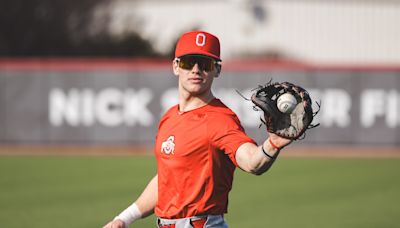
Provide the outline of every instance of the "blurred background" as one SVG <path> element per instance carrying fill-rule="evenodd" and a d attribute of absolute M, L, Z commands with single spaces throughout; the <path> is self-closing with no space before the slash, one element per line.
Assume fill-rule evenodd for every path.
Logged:
<path fill-rule="evenodd" d="M 260 143 L 266 136 L 264 127 L 259 128 L 259 113 L 253 111 L 251 103 L 244 100 L 236 91 L 250 98 L 252 88 L 270 81 L 289 81 L 308 89 L 313 100 L 322 103 L 321 110 L 313 122 L 320 123 L 320 127 L 307 132 L 306 138 L 291 145 L 283 154 L 282 165 L 264 183 L 282 184 L 282 179 L 293 177 L 293 173 L 283 175 L 290 170 L 297 170 L 299 176 L 288 189 L 304 188 L 304 194 L 295 199 L 314 199 L 320 207 L 307 210 L 282 195 L 279 186 L 274 193 L 278 211 L 274 218 L 281 218 L 288 208 L 295 208 L 305 213 L 296 220 L 300 224 L 293 224 L 284 219 L 271 220 L 276 227 L 396 227 L 395 219 L 391 215 L 399 211 L 398 182 L 400 145 L 400 0 L 207 0 L 203 1 L 185 0 L 0 0 L 0 172 L 0 227 L 54 227 L 54 223 L 44 217 L 58 218 L 64 222 L 55 227 L 99 227 L 136 198 L 155 171 L 152 149 L 159 119 L 166 109 L 177 103 L 176 79 L 172 73 L 171 66 L 176 42 L 182 33 L 195 29 L 204 30 L 217 35 L 221 40 L 222 74 L 215 82 L 214 93 L 237 113 L 248 134 Z M 231 227 L 263 227 L 264 223 L 244 224 L 239 218 L 241 205 L 232 204 Z M 331 200 L 341 199 L 352 204 L 331 208 L 332 202 L 325 201 L 327 194 Z M 248 192 L 238 193 L 233 189 L 234 201 L 241 202 L 244 196 L 262 194 Z M 365 212 L 361 203 L 373 198 L 377 204 Z M 342 176 L 355 185 L 343 190 Z M 339 221 L 352 213 L 360 213 L 358 219 L 350 218 Z M 151 227 L 154 223 L 149 219 L 138 227 Z M 354 192 L 346 201 L 339 192 Z M 321 185 L 329 174 L 331 186 Z M 252 177 L 244 177 L 242 182 L 252 181 Z M 338 218 L 323 217 L 329 213 Z M 356 194 L 361 191 L 365 193 L 363 198 Z M 322 191 L 307 191 L 311 187 Z M 323 222 L 331 219 L 330 226 Z M 311 179 L 314 173 L 322 174 Z M 313 221 L 305 219 L 313 216 Z"/>
<path fill-rule="evenodd" d="M 275 81 L 291 81 L 309 89 L 313 99 L 323 103 L 321 112 L 316 119 L 322 126 L 316 131 L 310 132 L 305 141 L 298 144 L 368 146 L 399 147 L 400 105 L 399 82 L 400 58 L 400 26 L 400 1 L 389 0 L 321 1 L 316 0 L 286 1 L 235 0 L 227 1 L 142 1 L 138 0 L 24 1 L 2 1 L 0 44 L 0 79 L 1 85 L 0 143 L 6 145 L 138 145 L 151 147 L 157 127 L 158 119 L 168 107 L 176 103 L 176 79 L 172 76 L 170 67 L 176 41 L 186 31 L 201 29 L 216 34 L 221 39 L 224 76 L 218 79 L 214 91 L 229 106 L 237 112 L 249 134 L 258 140 L 262 140 L 264 136 L 259 128 L 258 113 L 253 112 L 249 103 L 242 100 L 235 89 L 248 96 L 256 85 L 265 83 L 271 79 Z"/>

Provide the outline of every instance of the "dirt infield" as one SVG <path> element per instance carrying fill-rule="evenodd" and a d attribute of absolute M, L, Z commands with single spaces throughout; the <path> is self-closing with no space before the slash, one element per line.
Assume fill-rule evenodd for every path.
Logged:
<path fill-rule="evenodd" d="M 16 146 L 0 145 L 0 155 L 16 156 L 29 155 L 37 155 L 41 156 L 46 155 L 61 155 L 65 156 L 72 155 L 95 156 L 123 156 L 136 155 L 153 156 L 152 147 L 140 146 L 43 146 L 33 145 L 35 146 L 20 145 Z M 396 147 L 389 147 L 385 148 L 379 147 L 370 148 L 372 147 L 350 146 L 292 146 L 283 150 L 280 156 L 291 157 L 340 157 L 347 158 L 345 157 L 380 158 L 400 158 L 400 148 Z"/>

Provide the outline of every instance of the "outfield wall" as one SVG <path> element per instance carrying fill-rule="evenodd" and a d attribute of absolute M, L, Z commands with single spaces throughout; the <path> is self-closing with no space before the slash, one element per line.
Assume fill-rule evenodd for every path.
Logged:
<path fill-rule="evenodd" d="M 171 73 L 170 62 L 166 61 L 153 62 L 140 60 L 85 60 L 0 60 L 0 144 L 11 145 L 149 145 L 153 143 L 159 119 L 166 109 L 177 102 L 176 77 Z M 306 139 L 299 143 L 306 144 L 325 145 L 329 144 L 376 145 L 400 147 L 400 67 L 381 67 L 361 66 L 343 67 L 331 66 L 319 67 L 294 63 L 274 63 L 263 61 L 233 61 L 224 63 L 222 75 L 215 80 L 214 93 L 237 113 L 248 134 L 260 142 L 265 136 L 265 128 L 259 128 L 259 117 L 261 113 L 253 111 L 251 103 L 243 99 L 235 90 L 240 91 L 245 97 L 250 97 L 251 89 L 270 80 L 277 81 L 289 81 L 302 86 L 309 90 L 313 101 L 322 101 L 322 108 L 315 121 L 321 123 L 320 127 L 308 132 Z"/>

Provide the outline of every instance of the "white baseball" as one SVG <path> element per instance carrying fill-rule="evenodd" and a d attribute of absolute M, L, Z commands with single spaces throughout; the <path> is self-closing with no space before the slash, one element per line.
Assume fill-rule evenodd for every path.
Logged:
<path fill-rule="evenodd" d="M 289 93 L 286 93 L 279 96 L 277 102 L 277 106 L 280 112 L 281 111 L 283 113 L 289 114 L 293 111 L 297 104 L 297 100 L 296 99 L 293 95 Z"/>

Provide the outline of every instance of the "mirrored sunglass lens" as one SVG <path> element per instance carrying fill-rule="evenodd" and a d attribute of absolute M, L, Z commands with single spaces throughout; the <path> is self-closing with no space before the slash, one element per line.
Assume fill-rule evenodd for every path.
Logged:
<path fill-rule="evenodd" d="M 214 61 L 212 59 L 208 58 L 200 58 L 198 61 L 198 63 L 201 69 L 204 69 L 206 71 L 212 71 L 214 68 Z"/>
<path fill-rule="evenodd" d="M 189 70 L 192 69 L 195 64 L 196 63 L 191 60 L 192 59 L 186 58 L 181 58 L 179 61 L 179 67 L 183 69 Z"/>
<path fill-rule="evenodd" d="M 192 69 L 195 64 L 198 63 L 199 68 L 206 71 L 212 71 L 214 68 L 215 62 L 213 59 L 204 57 L 186 56 L 187 57 L 182 57 L 179 62 L 179 67 L 183 68 L 184 69 Z"/>

